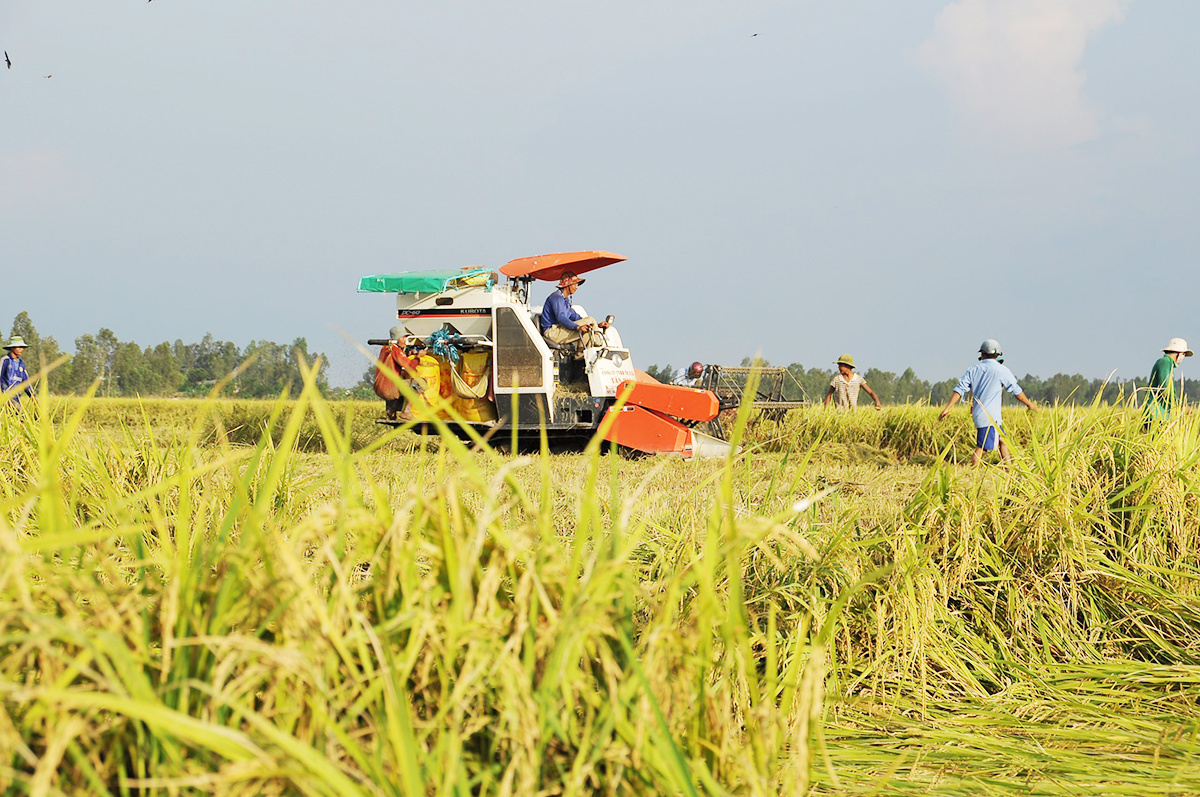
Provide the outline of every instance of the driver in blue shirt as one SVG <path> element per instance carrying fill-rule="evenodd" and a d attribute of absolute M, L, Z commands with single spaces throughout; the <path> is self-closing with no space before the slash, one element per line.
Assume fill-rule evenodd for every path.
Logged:
<path fill-rule="evenodd" d="M 581 341 L 585 347 L 604 345 L 603 330 L 609 325 L 605 322 L 598 322 L 590 316 L 580 316 L 573 307 L 570 298 L 585 281 L 572 271 L 564 271 L 555 291 L 545 301 L 540 320 L 541 331 L 546 340 L 554 344 L 563 345 Z"/>

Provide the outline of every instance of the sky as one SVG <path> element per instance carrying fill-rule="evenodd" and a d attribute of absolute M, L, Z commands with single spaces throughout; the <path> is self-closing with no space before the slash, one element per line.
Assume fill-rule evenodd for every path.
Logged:
<path fill-rule="evenodd" d="M 593 316 L 613 315 L 636 364 L 738 363 L 745 356 L 825 368 L 846 352 L 861 365 L 943 380 L 969 367 L 983 338 L 998 338 L 1015 373 L 1144 376 L 1169 337 L 1200 341 L 1200 49 L 1193 46 L 1200 8 L 1193 0 L 788 0 L 546 0 L 330 3 L 313 0 L 0 0 L 0 45 L 13 64 L 0 75 L 0 329 L 22 310 L 69 351 L 76 337 L 105 327 L 144 346 L 179 339 L 306 341 L 329 357 L 332 384 L 353 384 L 368 364 L 353 343 L 384 335 L 394 320 L 394 297 L 355 292 L 361 275 L 480 264 L 497 268 L 512 258 L 559 251 L 608 250 L 629 259 L 591 274 L 576 298 Z"/>

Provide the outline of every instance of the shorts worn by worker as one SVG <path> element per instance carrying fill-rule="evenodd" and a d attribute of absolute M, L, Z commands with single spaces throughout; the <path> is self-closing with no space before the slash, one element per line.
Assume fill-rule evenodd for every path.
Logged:
<path fill-rule="evenodd" d="M 579 326 L 592 325 L 588 331 L 582 332 L 578 329 L 573 330 L 559 324 L 555 324 L 549 327 L 543 332 L 543 336 L 552 344 L 563 345 L 581 341 L 584 347 L 604 346 L 605 340 L 603 331 L 598 328 L 595 319 L 588 317 L 583 317 L 574 322 Z"/>
<path fill-rule="evenodd" d="M 999 436 L 1003 431 L 1002 427 L 991 426 L 977 428 L 977 436 L 976 447 L 988 451 L 996 450 L 999 440 Z"/>

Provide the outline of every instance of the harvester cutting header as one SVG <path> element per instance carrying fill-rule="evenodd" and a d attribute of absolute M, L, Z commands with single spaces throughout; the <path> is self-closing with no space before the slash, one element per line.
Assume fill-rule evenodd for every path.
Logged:
<path fill-rule="evenodd" d="M 442 418 L 465 437 L 464 425 L 505 440 L 514 425 L 521 443 L 535 446 L 542 429 L 557 447 L 581 448 L 601 429 L 606 439 L 631 452 L 679 454 L 685 458 L 725 455 L 728 445 L 691 427 L 713 420 L 719 410 L 718 398 L 712 391 L 662 384 L 635 368 L 610 315 L 599 323 L 570 301 L 584 274 L 627 259 L 603 250 L 542 255 L 511 260 L 496 272 L 484 267 L 365 276 L 359 282 L 359 292 L 396 293 L 398 322 L 389 339 L 368 341 L 382 346 L 379 369 L 390 368 L 414 386 L 419 398 L 382 423 L 397 424 Z M 555 283 L 555 290 L 542 306 L 530 305 L 530 289 L 535 281 Z M 377 392 L 385 392 L 387 379 L 377 379 Z"/>

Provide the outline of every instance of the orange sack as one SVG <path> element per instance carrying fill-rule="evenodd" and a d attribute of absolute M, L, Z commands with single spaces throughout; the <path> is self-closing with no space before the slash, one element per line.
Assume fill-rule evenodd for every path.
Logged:
<path fill-rule="evenodd" d="M 373 388 L 376 395 L 386 400 L 396 400 L 402 397 L 397 384 L 398 381 L 411 379 L 416 363 L 404 355 L 402 346 L 395 344 L 388 344 L 381 348 L 377 361 Z"/>

